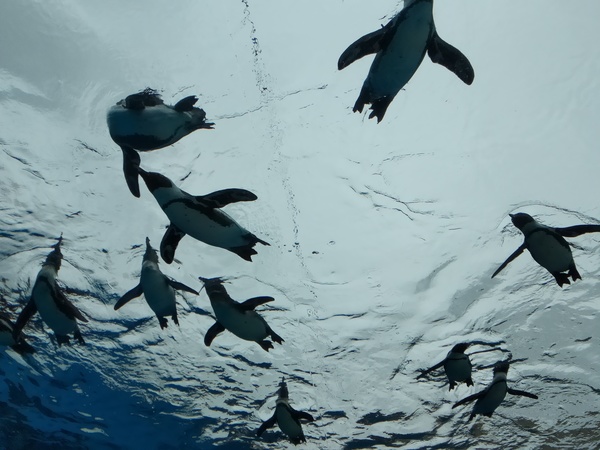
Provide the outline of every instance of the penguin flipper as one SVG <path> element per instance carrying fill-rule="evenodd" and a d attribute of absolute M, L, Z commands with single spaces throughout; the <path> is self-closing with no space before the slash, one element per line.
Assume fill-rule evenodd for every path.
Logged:
<path fill-rule="evenodd" d="M 261 296 L 257 297 L 251 298 L 245 301 L 240 304 L 241 308 L 246 311 L 250 311 L 263 304 L 274 301 L 274 297 L 264 296 Z"/>
<path fill-rule="evenodd" d="M 469 403 L 476 400 L 482 396 L 486 391 L 485 390 L 478 393 L 469 396 L 455 403 L 452 408 L 453 409 L 461 405 Z"/>
<path fill-rule="evenodd" d="M 225 189 L 201 196 L 196 196 L 197 200 L 208 207 L 213 208 L 221 208 L 231 203 L 243 201 L 253 201 L 257 199 L 257 196 L 248 190 L 235 188 Z"/>
<path fill-rule="evenodd" d="M 54 292 L 54 299 L 56 303 L 59 310 L 72 320 L 77 319 L 83 322 L 88 322 L 88 320 L 78 308 L 72 303 L 68 300 L 64 293 L 60 289 L 56 288 Z"/>
<path fill-rule="evenodd" d="M 184 284 L 171 279 L 167 278 L 169 284 L 172 288 L 177 290 L 181 290 L 197 295 L 200 293 Z"/>
<path fill-rule="evenodd" d="M 186 233 L 182 231 L 172 223 L 171 223 L 168 228 L 164 235 L 160 245 L 160 250 L 161 256 L 166 263 L 170 264 L 173 262 L 175 253 L 179 242 L 186 234 Z"/>
<path fill-rule="evenodd" d="M 141 159 L 138 153 L 133 149 L 129 147 L 121 146 L 123 154 L 123 171 L 127 185 L 130 191 L 135 197 L 140 198 L 140 193 L 138 175 Z"/>
<path fill-rule="evenodd" d="M 295 415 L 295 419 L 299 420 L 303 419 L 309 422 L 314 422 L 314 420 L 315 420 L 313 416 L 307 412 L 302 411 L 298 411 L 290 407 Z"/>
<path fill-rule="evenodd" d="M 442 367 L 444 364 L 446 360 L 442 360 L 442 361 L 426 370 L 421 370 L 421 374 L 415 379 L 419 379 L 425 376 L 431 372 L 436 370 Z"/>
<path fill-rule="evenodd" d="M 391 25 L 393 21 L 390 21 L 387 25 L 373 32 L 366 34 L 351 44 L 341 55 L 338 61 L 338 71 L 343 69 L 357 60 L 367 55 L 377 53 L 387 47 L 392 33 L 389 33 L 392 29 Z"/>
<path fill-rule="evenodd" d="M 574 226 L 560 228 L 554 228 L 554 231 L 564 237 L 576 237 L 582 234 L 596 232 L 600 232 L 600 225 L 578 225 Z"/>
<path fill-rule="evenodd" d="M 493 278 L 499 273 L 511 262 L 519 256 L 526 248 L 526 246 L 524 242 L 523 244 L 514 251 L 501 265 L 493 274 L 490 278 Z"/>
<path fill-rule="evenodd" d="M 261 426 L 257 429 L 256 434 L 259 438 L 265 430 L 274 426 L 276 422 L 276 416 L 274 412 L 273 416 L 266 421 L 261 424 Z"/>
<path fill-rule="evenodd" d="M 222 332 L 225 331 L 225 327 L 217 321 L 209 329 L 206 334 L 204 339 L 204 343 L 206 346 L 210 346 L 215 337 Z"/>
<path fill-rule="evenodd" d="M 435 30 L 429 41 L 427 51 L 432 62 L 442 65 L 451 71 L 461 79 L 466 85 L 471 85 L 474 80 L 474 70 L 468 59 L 456 48 L 441 39 Z"/>
<path fill-rule="evenodd" d="M 196 96 L 189 96 L 182 99 L 176 103 L 173 107 L 174 110 L 178 112 L 182 112 L 189 111 L 193 110 L 194 106 L 198 99 Z"/>
<path fill-rule="evenodd" d="M 20 333 L 26 324 L 30 319 L 37 311 L 36 305 L 32 297 L 21 312 L 18 317 L 15 323 L 13 330 L 13 337 L 18 343 Z"/>
<path fill-rule="evenodd" d="M 508 388 L 508 390 L 507 392 L 512 395 L 524 396 L 530 398 L 534 399 L 538 399 L 538 396 L 534 394 L 519 390 Z"/>
<path fill-rule="evenodd" d="M 143 294 L 143 289 L 141 283 L 140 283 L 125 294 L 120 298 L 114 306 L 114 310 L 117 310 L 133 299 L 138 297 Z"/>

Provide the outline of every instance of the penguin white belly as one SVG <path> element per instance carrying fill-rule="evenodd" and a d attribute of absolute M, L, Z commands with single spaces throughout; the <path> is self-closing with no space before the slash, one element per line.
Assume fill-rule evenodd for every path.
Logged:
<path fill-rule="evenodd" d="M 385 51 L 377 54 L 365 83 L 370 89 L 372 98 L 378 98 L 391 95 L 396 95 L 405 84 L 409 81 L 420 65 L 425 55 L 427 46 L 432 30 L 433 19 L 432 14 L 432 2 L 422 2 L 413 7 L 408 15 L 397 28 L 391 41 Z"/>
<path fill-rule="evenodd" d="M 472 366 L 468 358 L 463 353 L 462 357 L 449 357 L 444 365 L 445 371 L 447 376 L 450 381 L 454 381 L 461 382 L 467 380 L 471 375 L 471 370 Z"/>
<path fill-rule="evenodd" d="M 108 111 L 107 120 L 111 136 L 115 142 L 130 145 L 139 150 L 151 150 L 159 148 L 141 139 L 140 149 L 126 139 L 135 136 L 139 138 L 148 137 L 155 141 L 157 145 L 165 146 L 174 143 L 192 131 L 189 125 L 192 119 L 189 113 L 178 112 L 164 105 L 148 107 L 142 110 L 129 110 L 119 105 L 115 105 Z"/>
<path fill-rule="evenodd" d="M 176 313 L 175 290 L 170 286 L 164 276 L 155 263 L 149 262 L 143 262 L 140 281 L 147 303 L 157 316 L 168 316 Z"/>
<path fill-rule="evenodd" d="M 32 293 L 38 312 L 45 323 L 58 335 L 69 335 L 77 330 L 77 324 L 75 320 L 66 316 L 57 306 L 52 295 L 53 293 L 47 283 L 38 279 L 35 284 Z"/>
<path fill-rule="evenodd" d="M 250 341 L 259 341 L 265 339 L 268 334 L 267 328 L 263 319 L 255 311 L 241 311 L 230 304 L 222 302 L 211 302 L 218 322 L 239 338 Z"/>
<path fill-rule="evenodd" d="M 539 231 L 531 234 L 527 240 L 527 246 L 530 253 L 536 262 L 546 269 L 551 273 L 567 271 L 573 262 L 572 254 L 569 248 L 562 245 L 557 239 L 543 231 Z"/>
<path fill-rule="evenodd" d="M 296 422 L 292 416 L 290 410 L 286 406 L 282 404 L 278 404 L 276 407 L 276 419 L 279 427 L 283 433 L 284 433 L 292 439 L 296 439 L 303 435 L 303 432 L 300 424 Z"/>
<path fill-rule="evenodd" d="M 221 214 L 232 222 L 226 226 L 217 223 L 208 216 L 197 210 L 190 208 L 181 202 L 172 202 L 164 211 L 171 222 L 184 232 L 196 239 L 211 245 L 224 248 L 232 248 L 247 245 L 248 241 L 242 237 L 250 233 L 241 227 L 221 211 L 215 210 L 213 214 Z"/>
<path fill-rule="evenodd" d="M 494 412 L 497 407 L 501 404 L 505 397 L 507 392 L 507 385 L 505 380 L 500 382 L 494 383 L 484 397 L 478 399 L 474 407 L 474 413 L 483 414 L 489 414 Z"/>

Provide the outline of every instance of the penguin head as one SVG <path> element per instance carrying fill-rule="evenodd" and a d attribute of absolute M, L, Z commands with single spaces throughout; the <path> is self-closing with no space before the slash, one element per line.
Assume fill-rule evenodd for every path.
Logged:
<path fill-rule="evenodd" d="M 207 293 L 210 297 L 215 294 L 219 295 L 220 294 L 228 296 L 226 289 L 223 285 L 224 279 L 218 277 L 212 278 L 208 278 L 198 277 L 204 284 L 204 288 L 206 288 Z"/>
<path fill-rule="evenodd" d="M 279 385 L 278 394 L 279 399 L 282 400 L 288 400 L 289 396 L 289 391 L 288 393 L 287 385 L 284 378 L 282 378 L 282 380 Z"/>
<path fill-rule="evenodd" d="M 464 354 L 464 353 L 471 344 L 469 343 L 459 343 L 454 346 L 451 351 L 454 353 L 460 353 Z"/>
<path fill-rule="evenodd" d="M 139 167 L 138 171 L 141 176 L 144 180 L 149 190 L 152 192 L 160 188 L 170 188 L 174 186 L 171 180 L 159 173 L 153 172 L 147 172 Z"/>
<path fill-rule="evenodd" d="M 150 244 L 149 238 L 147 236 L 146 239 L 146 250 L 143 258 L 145 262 L 146 261 L 150 261 L 156 263 L 160 262 L 159 261 L 158 256 L 156 251 Z"/>
<path fill-rule="evenodd" d="M 517 213 L 515 214 L 509 214 L 511 218 L 511 220 L 515 227 L 516 227 L 520 230 L 521 230 L 528 224 L 534 222 L 534 218 L 529 215 L 525 213 Z"/>
<path fill-rule="evenodd" d="M 509 362 L 507 361 L 498 361 L 495 365 L 494 364 L 493 373 L 495 377 L 498 373 L 502 373 L 507 374 L 509 367 Z"/>
<path fill-rule="evenodd" d="M 62 241 L 62 233 L 57 243 L 53 247 L 54 250 L 47 255 L 46 259 L 43 264 L 45 266 L 53 266 L 58 273 L 59 268 L 60 269 L 63 256 L 60 248 Z"/>

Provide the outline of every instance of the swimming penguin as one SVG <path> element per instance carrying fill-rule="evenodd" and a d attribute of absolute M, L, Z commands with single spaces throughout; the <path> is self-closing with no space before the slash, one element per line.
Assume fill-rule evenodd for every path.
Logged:
<path fill-rule="evenodd" d="M 468 59 L 457 49 L 444 41 L 438 36 L 432 14 L 433 0 L 415 0 L 410 2 L 385 26 L 358 39 L 343 52 L 338 61 L 338 69 L 341 70 L 362 57 L 375 53 L 376 55 L 353 110 L 361 112 L 365 104 L 371 104 L 371 113 L 369 118 L 377 117 L 378 123 L 382 120 L 389 105 L 396 95 L 411 78 L 417 70 L 427 52 L 432 62 L 440 64 L 453 72 L 467 85 L 473 84 L 474 71 Z"/>
<path fill-rule="evenodd" d="M 270 336 L 273 341 L 281 344 L 285 341 L 273 331 L 264 319 L 254 309 L 258 306 L 275 300 L 274 298 L 266 296 L 255 297 L 240 303 L 231 298 L 223 285 L 223 280 L 219 278 L 209 279 L 198 277 L 204 284 L 216 317 L 216 322 L 206 333 L 204 341 L 206 346 L 210 346 L 214 338 L 220 333 L 227 330 L 242 339 L 258 343 L 265 351 L 274 348 L 272 342 L 265 339 Z"/>
<path fill-rule="evenodd" d="M 471 344 L 469 343 L 458 343 L 448 353 L 445 359 L 432 367 L 422 372 L 417 378 L 418 379 L 443 366 L 449 382 L 449 390 L 453 390 L 458 382 L 465 382 L 469 386 L 473 386 L 473 382 L 471 376 L 472 368 L 472 364 L 468 355 L 464 353 Z"/>
<path fill-rule="evenodd" d="M 140 279 L 140 283 L 121 297 L 114 307 L 116 311 L 131 300 L 144 294 L 147 302 L 156 315 L 162 329 L 167 328 L 167 320 L 165 316 L 170 316 L 175 324 L 179 325 L 177 314 L 175 296 L 175 290 L 181 290 L 198 295 L 198 292 L 182 283 L 176 281 L 169 278 L 162 273 L 158 266 L 159 259 L 156 252 L 151 246 L 148 237 L 146 237 L 146 250 L 143 259 Z"/>
<path fill-rule="evenodd" d="M 163 148 L 175 143 L 185 136 L 199 129 L 212 129 L 214 124 L 205 121 L 206 115 L 204 110 L 194 106 L 198 99 L 194 96 L 188 96 L 173 105 L 165 105 L 157 91 L 148 88 L 141 92 L 130 95 L 110 108 L 107 115 L 107 120 L 110 136 L 121 147 L 123 154 L 123 169 L 128 187 L 134 196 L 140 196 L 137 170 L 140 164 L 140 156 L 136 151 L 149 151 Z"/>
<path fill-rule="evenodd" d="M 456 403 L 452 408 L 477 400 L 474 406 L 468 421 L 470 421 L 475 415 L 480 414 L 487 417 L 491 417 L 496 408 L 500 405 L 507 394 L 523 396 L 538 400 L 538 396 L 527 392 L 508 388 L 507 383 L 507 374 L 509 367 L 509 362 L 505 361 L 499 361 L 495 366 L 493 371 L 494 375 L 493 380 L 487 388 L 480 392 L 465 398 Z"/>
<path fill-rule="evenodd" d="M 33 315 L 39 311 L 43 321 L 54 331 L 59 346 L 63 344 L 70 344 L 69 334 L 73 333 L 75 339 L 81 344 L 85 343 L 78 326 L 77 320 L 88 322 L 87 318 L 70 302 L 57 284 L 56 277 L 61 265 L 62 255 L 60 248 L 62 241 L 62 235 L 54 246 L 54 250 L 49 253 L 38 274 L 32 290 L 31 298 L 17 319 L 13 333 L 14 338 L 18 339 L 22 329 Z"/>
<path fill-rule="evenodd" d="M 257 242 L 266 245 L 270 245 L 239 225 L 229 216 L 219 209 L 229 204 L 241 201 L 253 201 L 257 199 L 256 195 L 246 190 L 240 189 L 226 189 L 200 196 L 193 196 L 180 189 L 168 178 L 158 173 L 138 169 L 147 186 L 171 222 L 160 244 L 160 253 L 165 262 L 169 264 L 173 261 L 176 249 L 179 242 L 186 234 L 207 244 L 226 249 L 236 254 L 247 261 L 251 261 L 251 256 L 257 253 L 253 248 Z"/>
<path fill-rule="evenodd" d="M 512 222 L 524 235 L 524 242 L 514 253 L 509 256 L 493 274 L 492 279 L 505 268 L 509 263 L 515 259 L 527 248 L 535 261 L 551 273 L 560 287 L 564 284 L 570 284 L 569 275 L 573 281 L 581 279 L 574 262 L 569 244 L 563 237 L 576 237 L 582 234 L 594 232 L 600 232 L 600 225 L 579 225 L 562 228 L 555 228 L 546 226 L 539 223 L 526 213 L 509 214 Z"/>
<path fill-rule="evenodd" d="M 290 406 L 288 398 L 288 390 L 285 382 L 282 378 L 278 392 L 275 411 L 272 416 L 259 427 L 256 433 L 259 438 L 265 430 L 272 427 L 277 423 L 282 432 L 287 435 L 294 445 L 305 442 L 307 442 L 302 429 L 300 420 L 305 420 L 312 423 L 315 419 L 309 413 L 295 410 Z"/>
<path fill-rule="evenodd" d="M 22 334 L 16 339 L 13 335 L 14 329 L 13 323 L 6 314 L 0 313 L 0 345 L 7 346 L 11 346 L 13 350 L 21 354 L 34 353 L 35 349 L 29 344 L 25 340 Z"/>
<path fill-rule="evenodd" d="M 471 341 L 473 342 L 465 342 L 454 345 L 452 349 L 447 354 L 446 358 L 437 364 L 424 371 L 416 378 L 419 379 L 436 370 L 443 366 L 449 383 L 449 390 L 454 389 L 458 382 L 465 382 L 467 386 L 473 386 L 473 382 L 471 377 L 472 369 L 472 364 L 470 359 L 470 355 L 465 353 L 468 348 L 474 345 L 480 345 L 494 347 L 490 349 L 473 352 L 471 354 L 483 353 L 493 351 L 498 351 L 507 352 L 507 350 L 495 346 L 503 343 L 503 341 L 497 342 Z"/>

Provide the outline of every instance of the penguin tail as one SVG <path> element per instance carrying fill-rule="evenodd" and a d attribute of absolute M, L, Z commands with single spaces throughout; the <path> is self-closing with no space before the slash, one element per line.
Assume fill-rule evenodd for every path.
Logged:
<path fill-rule="evenodd" d="M 569 274 L 574 282 L 575 281 L 578 279 L 583 279 L 577 270 L 576 266 L 573 264 L 569 269 Z"/>
<path fill-rule="evenodd" d="M 214 129 L 214 123 L 206 122 L 206 114 L 204 110 L 200 108 L 193 108 L 192 112 L 194 119 L 194 123 L 193 130 L 204 129 Z"/>
<path fill-rule="evenodd" d="M 141 159 L 138 153 L 133 149 L 129 147 L 125 147 L 121 147 L 123 154 L 123 170 L 126 182 L 131 193 L 138 198 L 140 197 L 140 191 L 138 178 L 138 174 L 140 170 L 140 165 Z"/>
<path fill-rule="evenodd" d="M 12 346 L 12 349 L 22 355 L 27 354 L 35 353 L 35 349 L 29 344 L 22 339 L 20 339 L 16 344 Z"/>

